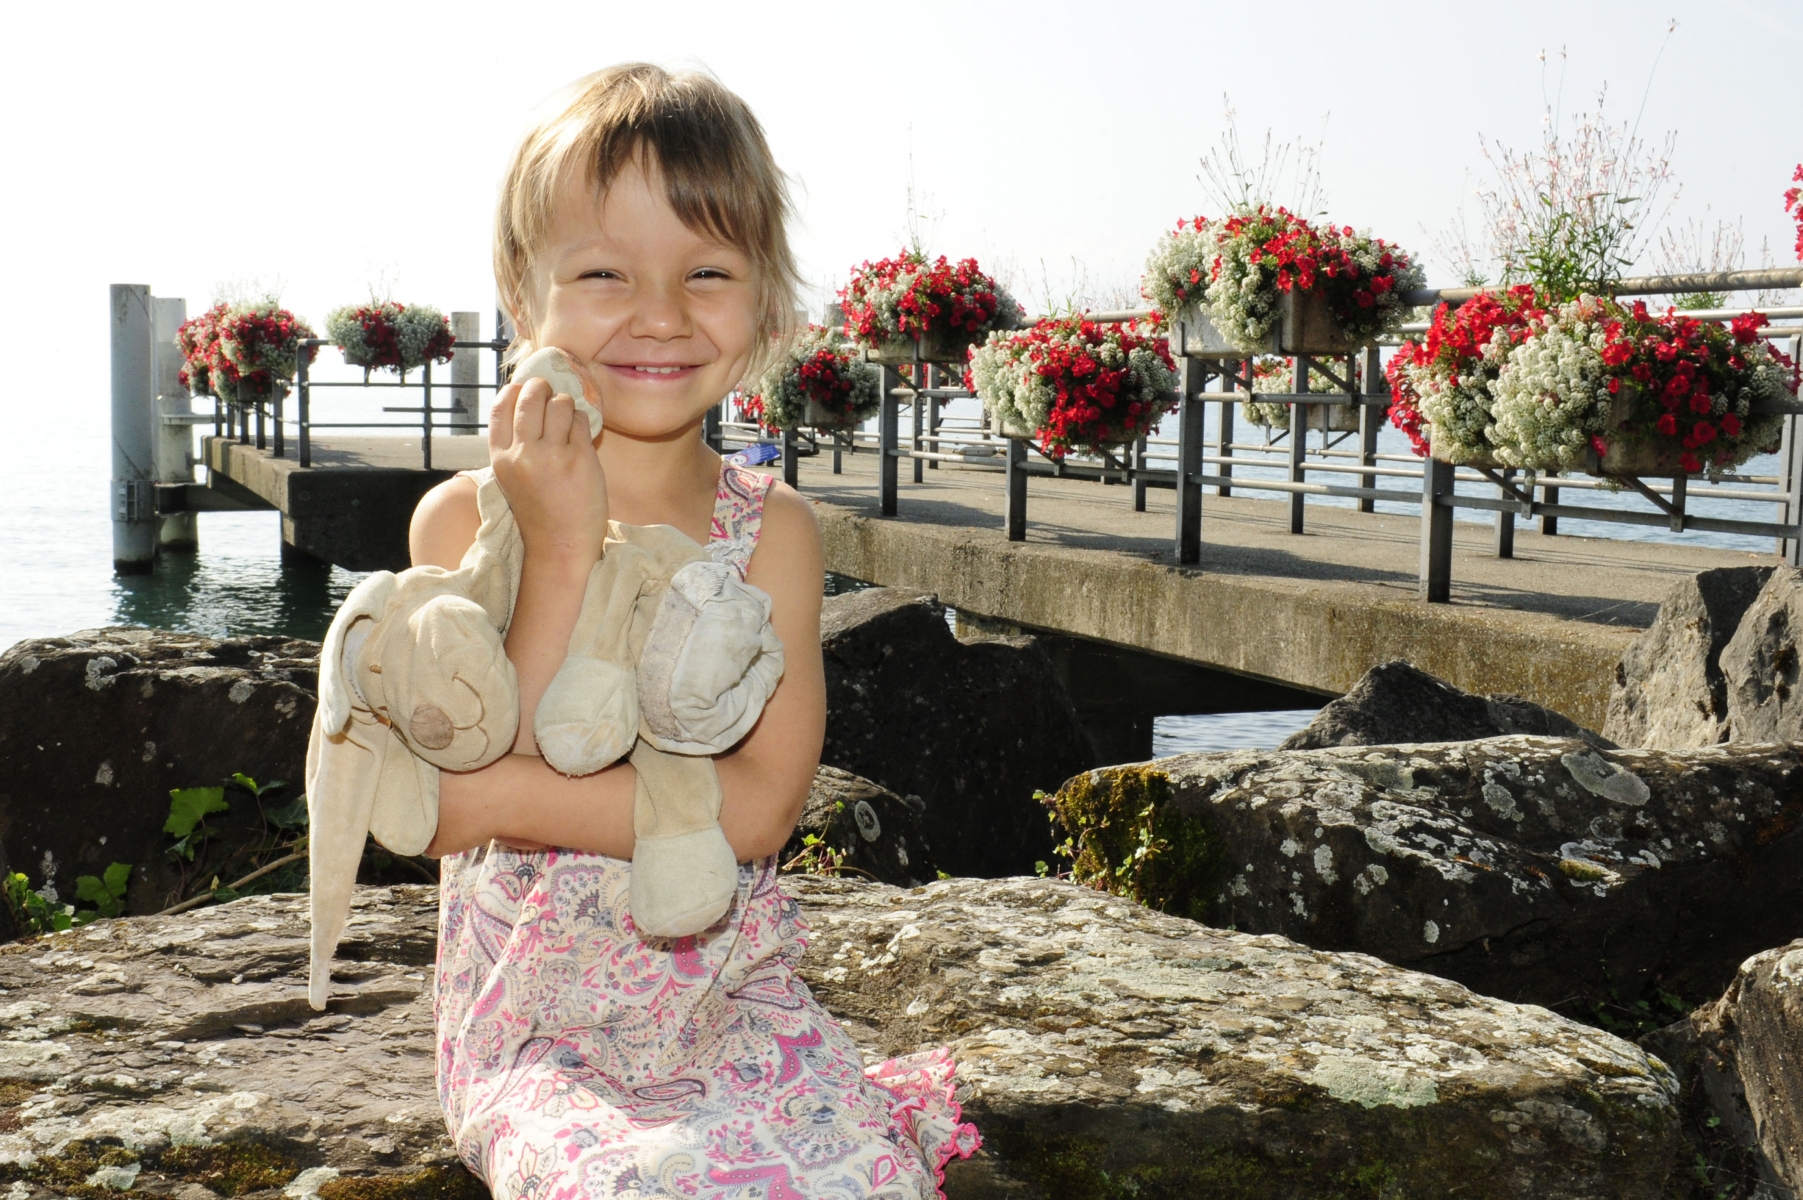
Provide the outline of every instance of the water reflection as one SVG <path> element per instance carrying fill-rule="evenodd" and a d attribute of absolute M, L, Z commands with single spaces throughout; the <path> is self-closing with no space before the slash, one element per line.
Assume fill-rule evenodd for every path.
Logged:
<path fill-rule="evenodd" d="M 116 623 L 192 632 L 217 637 L 266 634 L 321 640 L 338 605 L 364 575 L 314 561 L 284 562 L 273 554 L 248 555 L 223 552 L 213 545 L 204 553 L 163 554 L 151 575 L 116 577 L 112 582 Z"/>

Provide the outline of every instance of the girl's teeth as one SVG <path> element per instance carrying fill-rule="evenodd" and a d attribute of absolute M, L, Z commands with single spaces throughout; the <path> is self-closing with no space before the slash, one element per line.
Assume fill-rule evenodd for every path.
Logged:
<path fill-rule="evenodd" d="M 663 374 L 673 374 L 682 368 L 677 366 L 663 367 L 647 367 L 641 366 L 634 369 L 643 373 Z"/>

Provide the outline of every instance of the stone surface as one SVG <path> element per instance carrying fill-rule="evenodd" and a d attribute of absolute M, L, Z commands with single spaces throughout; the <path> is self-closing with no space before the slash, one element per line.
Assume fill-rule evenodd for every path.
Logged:
<path fill-rule="evenodd" d="M 1500 694 L 1485 696 L 1465 692 L 1401 660 L 1392 660 L 1370 669 L 1347 694 L 1325 705 L 1313 721 L 1281 743 L 1281 750 L 1299 750 L 1338 746 L 1360 746 L 1463 741 L 1518 734 L 1582 738 L 1603 749 L 1613 745 L 1562 715 L 1518 696 Z"/>
<path fill-rule="evenodd" d="M 1075 874 L 1192 918 L 1259 933 L 1280 933 L 1319 948 L 1359 951 L 1459 981 L 1488 994 L 1577 1012 L 1622 1011 L 1662 990 L 1694 1003 L 1718 996 L 1746 955 L 1803 934 L 1803 746 L 1731 746 L 1685 751 L 1598 751 L 1582 741 L 1518 737 L 1462 743 L 1184 756 L 1077 777 L 1055 799 L 1064 824 L 1081 832 Z"/>
<path fill-rule="evenodd" d="M 1738 629 L 1722 651 L 1720 661 L 1727 700 L 1728 738 L 1738 741 L 1803 741 L 1803 698 L 1797 695 L 1800 669 L 1798 644 L 1803 638 L 1803 571 L 1787 566 L 1774 570 L 1740 621 Z"/>
<path fill-rule="evenodd" d="M 1641 1040 L 1675 1068 L 1682 1084 L 1682 1106 L 1691 1135 L 1712 1169 L 1712 1182 L 1718 1185 L 1739 1184 L 1743 1190 L 1729 1195 L 1754 1195 L 1777 1200 L 1803 1194 L 1803 939 L 1747 959 L 1722 997 L 1692 1013 L 1689 1018 Z"/>
<path fill-rule="evenodd" d="M 880 882 L 911 887 L 937 878 L 938 868 L 920 818 L 925 804 L 917 798 L 910 802 L 878 784 L 835 767 L 820 766 L 797 826 L 778 860 L 794 869 L 814 870 L 825 862 L 821 850 L 843 854 L 842 865 Z M 805 836 L 818 837 L 819 851 L 804 845 Z"/>
<path fill-rule="evenodd" d="M 821 619 L 829 714 L 822 760 L 924 802 L 923 818 L 939 867 L 954 875 L 1032 874 L 1036 861 L 1049 859 L 1053 840 L 1042 808 L 1031 799 L 1036 789 L 1054 790 L 1070 777 L 1092 765 L 1087 738 L 1048 657 L 1030 637 L 959 641 L 947 626 L 944 607 L 931 595 L 894 589 L 871 589 L 827 598 Z"/>
<path fill-rule="evenodd" d="M 871 1057 L 950 1044 L 965 1112 L 984 1133 L 985 1149 L 948 1169 L 945 1192 L 954 1200 L 1354 1197 L 1660 1197 L 1679 1148 L 1674 1079 L 1658 1060 L 1606 1033 L 1364 957 L 1307 950 L 1284 939 L 1216 931 L 1054 880 L 948 880 L 912 890 L 797 875 L 784 881 L 813 931 L 801 972 Z M 430 887 L 360 888 L 328 1013 L 306 1009 L 304 896 L 257 897 L 175 918 L 128 918 L 0 950 L 0 1183 L 16 1180 L 8 1196 L 99 1194 L 80 1185 L 106 1171 L 142 1192 L 206 1200 L 199 1186 L 271 1199 L 315 1185 L 322 1200 L 483 1194 L 453 1160 L 434 1090 L 430 996 L 437 903 Z"/>
<path fill-rule="evenodd" d="M 224 639 L 140 629 L 110 628 L 18 643 L 0 655 L 0 869 L 25 872 L 34 888 L 49 883 L 66 902 L 73 902 L 76 876 L 99 873 L 112 861 L 133 863 L 128 911 L 153 913 L 168 905 L 180 883 L 163 829 L 173 788 L 216 786 L 240 771 L 263 783 L 286 779 L 290 787 L 270 797 L 278 805 L 301 793 L 305 749 L 317 688 L 317 643 L 270 637 Z M 232 848 L 263 830 L 254 800 L 245 792 L 228 792 L 232 811 L 207 818 L 216 829 L 215 847 Z"/>
<path fill-rule="evenodd" d="M 1603 734 L 1621 745 L 1674 749 L 1715 745 L 1727 740 L 1728 697 L 1720 656 L 1774 568 L 1767 565 L 1705 570 L 1675 586 L 1662 603 L 1654 623 L 1629 646 L 1615 672 Z"/>

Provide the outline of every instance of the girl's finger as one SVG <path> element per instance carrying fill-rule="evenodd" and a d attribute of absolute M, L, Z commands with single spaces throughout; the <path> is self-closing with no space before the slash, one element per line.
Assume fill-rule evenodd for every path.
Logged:
<path fill-rule="evenodd" d="M 545 406 L 550 397 L 550 385 L 542 379 L 527 380 L 521 389 L 517 403 L 514 422 L 515 444 L 541 440 L 543 436 Z"/>
<path fill-rule="evenodd" d="M 544 413 L 543 438 L 548 444 L 561 445 L 570 443 L 574 412 L 574 402 L 568 395 L 559 394 L 553 396 L 547 403 Z"/>
<path fill-rule="evenodd" d="M 515 405 L 520 388 L 519 384 L 509 384 L 500 390 L 490 413 L 488 436 L 491 456 L 510 447 L 513 443 L 514 431 Z"/>

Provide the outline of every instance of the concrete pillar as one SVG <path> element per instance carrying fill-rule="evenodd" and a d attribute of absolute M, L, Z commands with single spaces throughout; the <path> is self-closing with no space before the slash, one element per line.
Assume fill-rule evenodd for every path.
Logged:
<path fill-rule="evenodd" d="M 148 285 L 116 284 L 110 287 L 109 312 L 111 327 L 111 409 L 112 443 L 109 507 L 113 523 L 113 554 L 116 574 L 141 574 L 153 571 L 158 532 L 154 500 L 154 447 L 155 387 L 152 336 L 151 298 Z"/>
<path fill-rule="evenodd" d="M 192 398 L 188 388 L 180 382 L 181 355 L 176 340 L 177 331 L 186 318 L 185 299 L 152 297 L 152 329 L 156 394 L 155 459 L 154 479 L 161 483 L 188 483 L 194 480 Z M 192 551 L 198 549 L 198 518 L 196 513 L 176 513 L 159 518 L 158 545 L 160 550 Z"/>
<path fill-rule="evenodd" d="M 452 402 L 449 422 L 451 436 L 467 436 L 476 434 L 483 417 L 476 385 L 479 378 L 480 350 L 470 347 L 460 347 L 454 350 L 451 364 Z M 449 316 L 454 339 L 459 342 L 474 342 L 479 340 L 479 314 L 474 312 L 454 312 Z"/>

